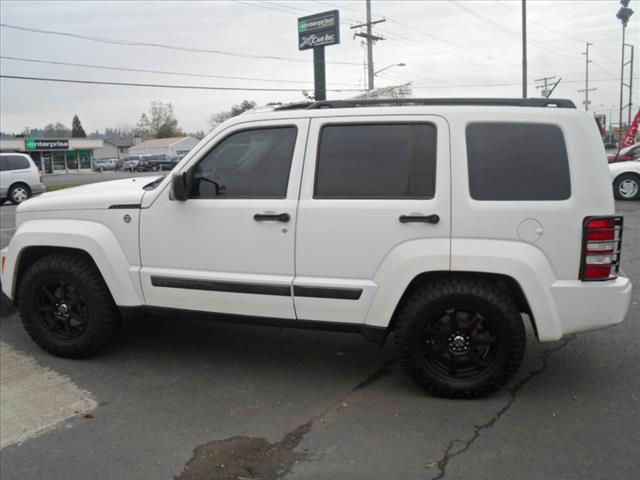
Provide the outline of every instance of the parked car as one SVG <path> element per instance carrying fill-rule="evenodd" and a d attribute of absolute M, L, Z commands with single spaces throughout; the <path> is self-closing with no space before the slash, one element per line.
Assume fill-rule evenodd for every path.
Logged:
<path fill-rule="evenodd" d="M 20 153 L 0 153 L 0 204 L 4 203 L 7 198 L 14 204 L 21 203 L 33 195 L 46 191 L 46 187 L 42 182 L 42 177 L 41 173 L 29 155 Z"/>
<path fill-rule="evenodd" d="M 93 164 L 93 170 L 101 172 L 106 171 L 112 171 L 116 170 L 118 163 L 118 159 L 94 159 Z"/>
<path fill-rule="evenodd" d="M 613 163 L 609 165 L 610 176 L 613 183 L 613 190 L 616 198 L 622 200 L 640 200 L 640 159 L 621 162 Z"/>
<path fill-rule="evenodd" d="M 159 155 L 149 155 L 141 156 L 135 170 L 140 172 L 147 171 L 156 171 L 171 170 L 177 163 L 177 159 L 163 154 Z"/>
<path fill-rule="evenodd" d="M 619 153 L 616 151 L 608 155 L 607 158 L 609 163 L 624 162 L 629 160 L 633 160 L 640 159 L 640 143 L 636 143 L 620 150 Z"/>
<path fill-rule="evenodd" d="M 128 156 L 118 162 L 118 167 L 115 169 L 122 171 L 127 171 L 134 172 L 140 161 L 140 156 Z"/>
<path fill-rule="evenodd" d="M 633 286 L 620 270 L 623 222 L 617 214 L 602 152 L 602 141 L 588 112 L 578 111 L 570 100 L 533 99 L 424 99 L 323 101 L 237 116 L 223 123 L 168 175 L 148 182 L 138 178 L 99 183 L 48 194 L 17 207 L 17 231 L 2 255 L 2 289 L 17 305 L 26 331 L 39 346 L 57 356 L 79 358 L 93 356 L 114 339 L 123 317 L 149 312 L 169 312 L 177 319 L 192 315 L 225 321 L 362 333 L 367 340 L 381 344 L 393 332 L 401 365 L 415 383 L 436 395 L 467 398 L 487 395 L 507 383 L 520 368 L 528 339 L 524 324 L 529 323 L 539 342 L 554 342 L 568 335 L 618 324 L 627 316 Z"/>

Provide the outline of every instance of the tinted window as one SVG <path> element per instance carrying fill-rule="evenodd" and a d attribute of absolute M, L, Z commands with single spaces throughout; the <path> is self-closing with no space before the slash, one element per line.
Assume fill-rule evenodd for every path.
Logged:
<path fill-rule="evenodd" d="M 432 198 L 435 191 L 436 150 L 436 130 L 432 124 L 395 124 L 342 125 L 326 126 L 322 128 L 317 164 L 315 196 L 327 198 Z"/>
<path fill-rule="evenodd" d="M 4 171 L 8 170 L 8 160 L 6 156 L 0 156 L 0 171 Z"/>
<path fill-rule="evenodd" d="M 6 170 L 14 170 L 25 169 L 30 168 L 29 160 L 21 156 L 15 155 L 6 156 L 7 160 L 7 165 Z"/>
<path fill-rule="evenodd" d="M 561 129 L 552 125 L 523 123 L 475 123 L 467 126 L 466 134 L 469 174 L 469 183 L 471 198 L 478 200 L 529 201 L 542 200 L 563 200 L 569 198 L 571 194 L 569 166 L 564 138 Z"/>
<path fill-rule="evenodd" d="M 196 198 L 211 198 L 215 197 L 232 198 L 246 198 L 250 197 L 269 198 L 282 198 L 286 197 L 290 169 L 297 133 L 296 127 L 286 127 L 249 130 L 233 134 L 214 147 L 196 166 L 193 171 L 191 197 Z"/>

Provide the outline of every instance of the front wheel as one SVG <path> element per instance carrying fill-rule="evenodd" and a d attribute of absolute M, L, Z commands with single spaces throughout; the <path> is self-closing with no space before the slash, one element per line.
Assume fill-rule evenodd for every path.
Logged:
<path fill-rule="evenodd" d="M 485 396 L 503 386 L 517 371 L 525 354 L 526 334 L 520 313 L 511 298 L 493 283 L 474 279 L 447 279 L 420 286 L 402 305 L 397 315 L 395 334 L 398 353 L 403 367 L 414 382 L 428 391 L 438 396 L 459 398 L 473 398 Z"/>
<path fill-rule="evenodd" d="M 98 270 L 89 260 L 78 255 L 68 254 L 52 254 L 36 261 L 26 270 L 19 283 L 17 294 L 17 303 L 22 322 L 27 332 L 36 343 L 45 350 L 57 356 L 69 358 L 85 358 L 94 355 L 105 347 L 113 340 L 120 326 L 120 316 L 109 291 Z"/>
<path fill-rule="evenodd" d="M 614 182 L 614 195 L 617 199 L 624 200 L 633 200 L 640 199 L 640 177 L 629 173 L 618 176 Z"/>

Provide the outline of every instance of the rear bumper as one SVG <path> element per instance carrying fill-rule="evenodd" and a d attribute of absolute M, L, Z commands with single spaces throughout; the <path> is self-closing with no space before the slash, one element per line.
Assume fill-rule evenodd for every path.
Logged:
<path fill-rule="evenodd" d="M 46 187 L 43 183 L 40 183 L 36 184 L 30 185 L 31 193 L 35 195 L 36 194 L 40 194 L 45 192 L 46 191 Z"/>
<path fill-rule="evenodd" d="M 551 291 L 557 311 L 563 336 L 564 335 L 603 328 L 621 323 L 627 315 L 632 295 L 632 285 L 629 279 L 625 277 L 619 277 L 614 280 L 602 282 L 557 281 L 551 286 Z"/>

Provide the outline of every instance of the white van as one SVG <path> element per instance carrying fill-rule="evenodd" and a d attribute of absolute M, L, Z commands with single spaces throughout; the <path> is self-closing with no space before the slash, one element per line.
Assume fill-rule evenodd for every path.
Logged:
<path fill-rule="evenodd" d="M 8 198 L 14 204 L 19 204 L 33 195 L 45 192 L 47 187 L 42 183 L 42 177 L 41 173 L 29 155 L 18 153 L 0 153 L 0 205 Z"/>

